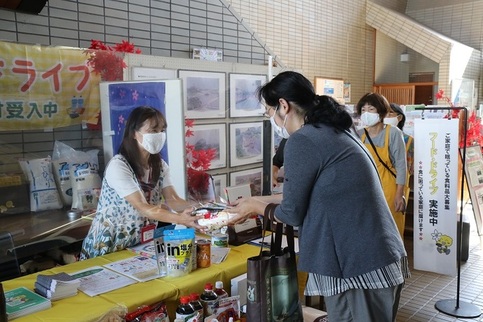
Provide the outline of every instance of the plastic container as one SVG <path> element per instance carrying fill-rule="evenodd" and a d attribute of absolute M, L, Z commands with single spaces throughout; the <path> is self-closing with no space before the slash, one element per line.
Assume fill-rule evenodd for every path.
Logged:
<path fill-rule="evenodd" d="M 180 318 L 184 320 L 186 318 L 193 316 L 195 312 L 193 308 L 190 304 L 190 296 L 181 296 L 180 299 L 180 303 L 177 308 L 176 311 L 176 319 Z"/>
<path fill-rule="evenodd" d="M 218 300 L 218 296 L 217 295 L 214 291 L 213 289 L 213 285 L 210 283 L 206 283 L 204 289 L 203 293 L 201 293 L 200 298 L 200 300 L 203 306 L 204 312 L 203 310 L 204 317 L 207 317 L 213 314 L 214 310 L 214 307 Z"/>
<path fill-rule="evenodd" d="M 198 312 L 199 320 L 197 321 L 204 321 L 204 310 L 203 305 L 200 300 L 200 295 L 197 293 L 191 293 L 190 296 L 190 304 L 192 308 L 193 308 L 195 312 Z"/>
<path fill-rule="evenodd" d="M 218 298 L 219 299 L 228 297 L 228 294 L 225 289 L 224 291 L 223 284 L 223 282 L 221 281 L 216 281 L 215 286 L 214 292 L 217 294 Z"/>

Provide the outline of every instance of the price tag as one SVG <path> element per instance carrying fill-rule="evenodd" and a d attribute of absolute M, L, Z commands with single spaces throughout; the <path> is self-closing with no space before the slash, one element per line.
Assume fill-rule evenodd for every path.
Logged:
<path fill-rule="evenodd" d="M 156 227 L 156 225 L 154 224 L 150 224 L 145 226 L 141 229 L 141 243 L 152 241 L 154 237 L 154 231 Z"/>

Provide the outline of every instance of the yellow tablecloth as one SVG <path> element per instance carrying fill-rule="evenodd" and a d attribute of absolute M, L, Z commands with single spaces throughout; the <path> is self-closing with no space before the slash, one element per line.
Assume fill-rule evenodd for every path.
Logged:
<path fill-rule="evenodd" d="M 183 277 L 172 278 L 166 277 L 132 285 L 93 297 L 80 292 L 76 296 L 52 302 L 52 308 L 15 319 L 19 322 L 29 322 L 84 321 L 88 322 L 96 321 L 107 312 L 119 305 L 124 305 L 131 311 L 144 304 L 151 304 L 163 300 L 167 305 L 171 320 L 174 320 L 175 309 L 178 304 L 180 295 L 187 295 L 193 292 L 201 293 L 206 282 L 213 283 L 218 280 L 223 281 L 225 288 L 230 292 L 230 282 L 231 278 L 245 273 L 247 268 L 246 264 L 247 258 L 259 254 L 259 248 L 251 245 L 242 245 L 236 247 L 232 247 L 225 261 L 219 264 L 213 264 L 208 268 L 200 268 Z M 61 272 L 72 273 L 94 266 L 100 266 L 133 256 L 133 252 L 126 250 L 82 261 L 44 271 L 41 274 L 52 274 Z M 24 286 L 32 290 L 38 273 L 2 282 L 5 291 Z"/>

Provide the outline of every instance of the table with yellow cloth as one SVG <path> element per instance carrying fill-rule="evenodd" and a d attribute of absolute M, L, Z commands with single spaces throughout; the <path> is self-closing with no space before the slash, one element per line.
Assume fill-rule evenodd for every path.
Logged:
<path fill-rule="evenodd" d="M 199 268 L 182 277 L 164 277 L 145 282 L 140 282 L 109 292 L 92 297 L 80 292 L 75 296 L 52 302 L 52 308 L 15 319 L 19 322 L 33 322 L 40 321 L 44 322 L 67 321 L 97 321 L 105 314 L 120 305 L 127 307 L 128 311 L 133 311 L 142 305 L 163 301 L 167 304 L 170 319 L 174 320 L 175 311 L 181 295 L 188 295 L 193 292 L 201 293 L 206 282 L 214 283 L 218 280 L 223 281 L 225 289 L 230 292 L 230 282 L 233 277 L 246 273 L 248 258 L 259 254 L 260 248 L 255 246 L 246 244 L 240 246 L 232 247 L 225 261 L 219 264 L 213 264 L 208 268 Z M 43 274 L 52 274 L 62 272 L 70 274 L 95 266 L 100 266 L 136 255 L 133 251 L 124 250 L 87 260 L 57 267 L 41 272 Z M 29 275 L 6 281 L 2 283 L 5 291 L 24 286 L 32 290 L 38 273 Z"/>

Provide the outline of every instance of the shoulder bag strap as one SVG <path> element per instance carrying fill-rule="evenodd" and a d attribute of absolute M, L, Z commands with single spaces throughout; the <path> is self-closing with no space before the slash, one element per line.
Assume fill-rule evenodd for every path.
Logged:
<path fill-rule="evenodd" d="M 384 167 L 395 177 L 396 177 L 396 174 L 389 168 L 385 162 L 383 162 L 377 151 L 377 150 L 369 134 L 365 128 L 364 127 L 364 131 L 366 135 L 366 136 L 370 143 L 379 160 Z"/>

